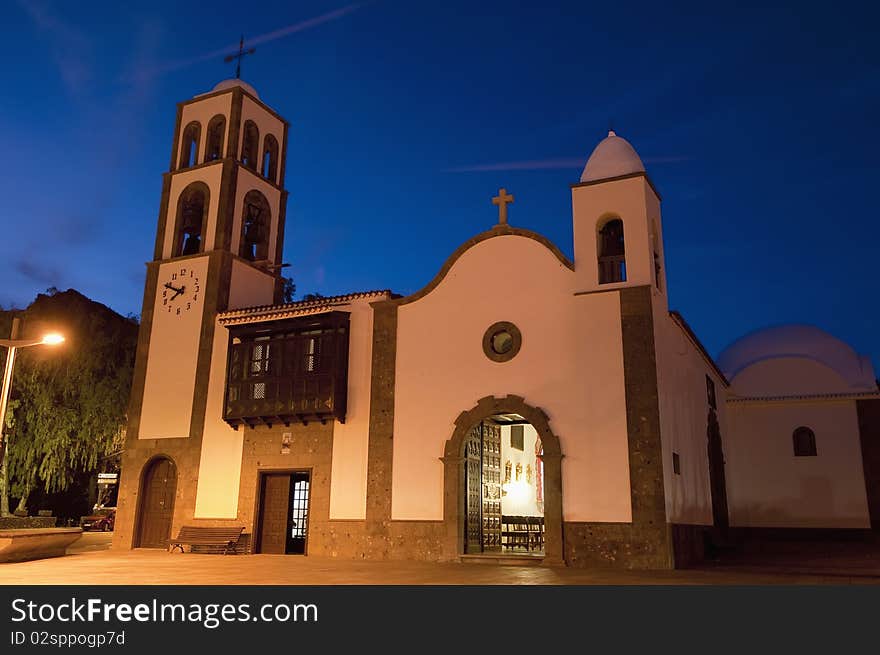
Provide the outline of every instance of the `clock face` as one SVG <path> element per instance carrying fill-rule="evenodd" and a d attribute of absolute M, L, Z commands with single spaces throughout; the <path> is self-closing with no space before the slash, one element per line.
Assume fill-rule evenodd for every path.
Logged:
<path fill-rule="evenodd" d="M 180 316 L 187 313 L 197 306 L 201 293 L 200 281 L 194 270 L 183 265 L 167 276 L 162 284 L 162 311 L 171 315 Z"/>

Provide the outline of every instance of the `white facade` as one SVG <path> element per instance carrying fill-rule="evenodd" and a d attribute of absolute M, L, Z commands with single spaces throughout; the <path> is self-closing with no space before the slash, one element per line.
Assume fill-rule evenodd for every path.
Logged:
<path fill-rule="evenodd" d="M 501 235 L 488 237 L 462 253 L 436 287 L 422 297 L 399 307 L 395 396 L 392 518 L 439 520 L 443 515 L 443 467 L 439 460 L 459 414 L 472 408 L 481 397 L 519 395 L 529 404 L 544 410 L 563 446 L 563 512 L 565 520 L 630 522 L 631 513 L 619 299 L 616 293 L 575 296 L 575 275 L 547 246 L 527 236 Z M 522 333 L 522 349 L 510 362 L 498 363 L 487 359 L 481 347 L 484 332 L 497 321 L 513 322 Z M 424 340 L 429 334 L 443 334 L 443 339 Z"/>

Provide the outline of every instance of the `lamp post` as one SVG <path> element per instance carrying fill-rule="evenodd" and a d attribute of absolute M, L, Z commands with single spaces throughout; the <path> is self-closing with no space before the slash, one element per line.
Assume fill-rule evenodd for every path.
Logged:
<path fill-rule="evenodd" d="M 20 319 L 16 317 L 13 321 L 9 339 L 0 339 L 0 346 L 7 346 L 7 356 L 2 385 L 2 391 L 0 391 L 0 466 L 2 464 L 5 453 L 5 442 L 4 433 L 8 399 L 11 390 L 12 378 L 16 349 L 38 345 L 58 345 L 64 341 L 64 337 L 56 333 L 49 333 L 38 339 L 23 340 L 17 339 L 18 335 Z"/>

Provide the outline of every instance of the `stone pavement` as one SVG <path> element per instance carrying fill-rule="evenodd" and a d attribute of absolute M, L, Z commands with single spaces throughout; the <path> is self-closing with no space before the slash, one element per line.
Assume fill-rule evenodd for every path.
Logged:
<path fill-rule="evenodd" d="M 698 585 L 713 584 L 736 585 L 819 584 L 878 584 L 880 577 L 860 572 L 847 572 L 845 568 L 830 572 L 796 571 L 781 566 L 776 568 L 738 566 L 672 571 L 628 571 L 466 563 L 434 563 L 403 561 L 356 561 L 280 555 L 214 555 L 170 553 L 159 550 L 109 551 L 110 534 L 86 533 L 66 557 L 0 565 L 0 585 L 50 584 L 145 585 L 216 585 L 220 584 L 293 585 L 377 584 L 384 585 L 495 585 L 499 584 L 598 585 Z"/>

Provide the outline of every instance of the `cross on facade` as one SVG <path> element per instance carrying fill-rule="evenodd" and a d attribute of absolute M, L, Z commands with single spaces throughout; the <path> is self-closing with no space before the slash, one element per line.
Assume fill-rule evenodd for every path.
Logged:
<path fill-rule="evenodd" d="M 243 45 L 243 35 L 241 35 L 239 49 L 238 53 L 229 55 L 224 58 L 224 62 L 227 63 L 237 59 L 236 74 L 236 79 L 240 79 L 240 67 L 242 58 L 247 55 L 255 53 L 255 48 L 251 48 L 245 51 Z"/>
<path fill-rule="evenodd" d="M 498 196 L 492 197 L 492 203 L 499 207 L 499 218 L 498 225 L 507 225 L 507 204 L 514 202 L 514 196 L 507 193 L 506 188 L 499 188 Z"/>

